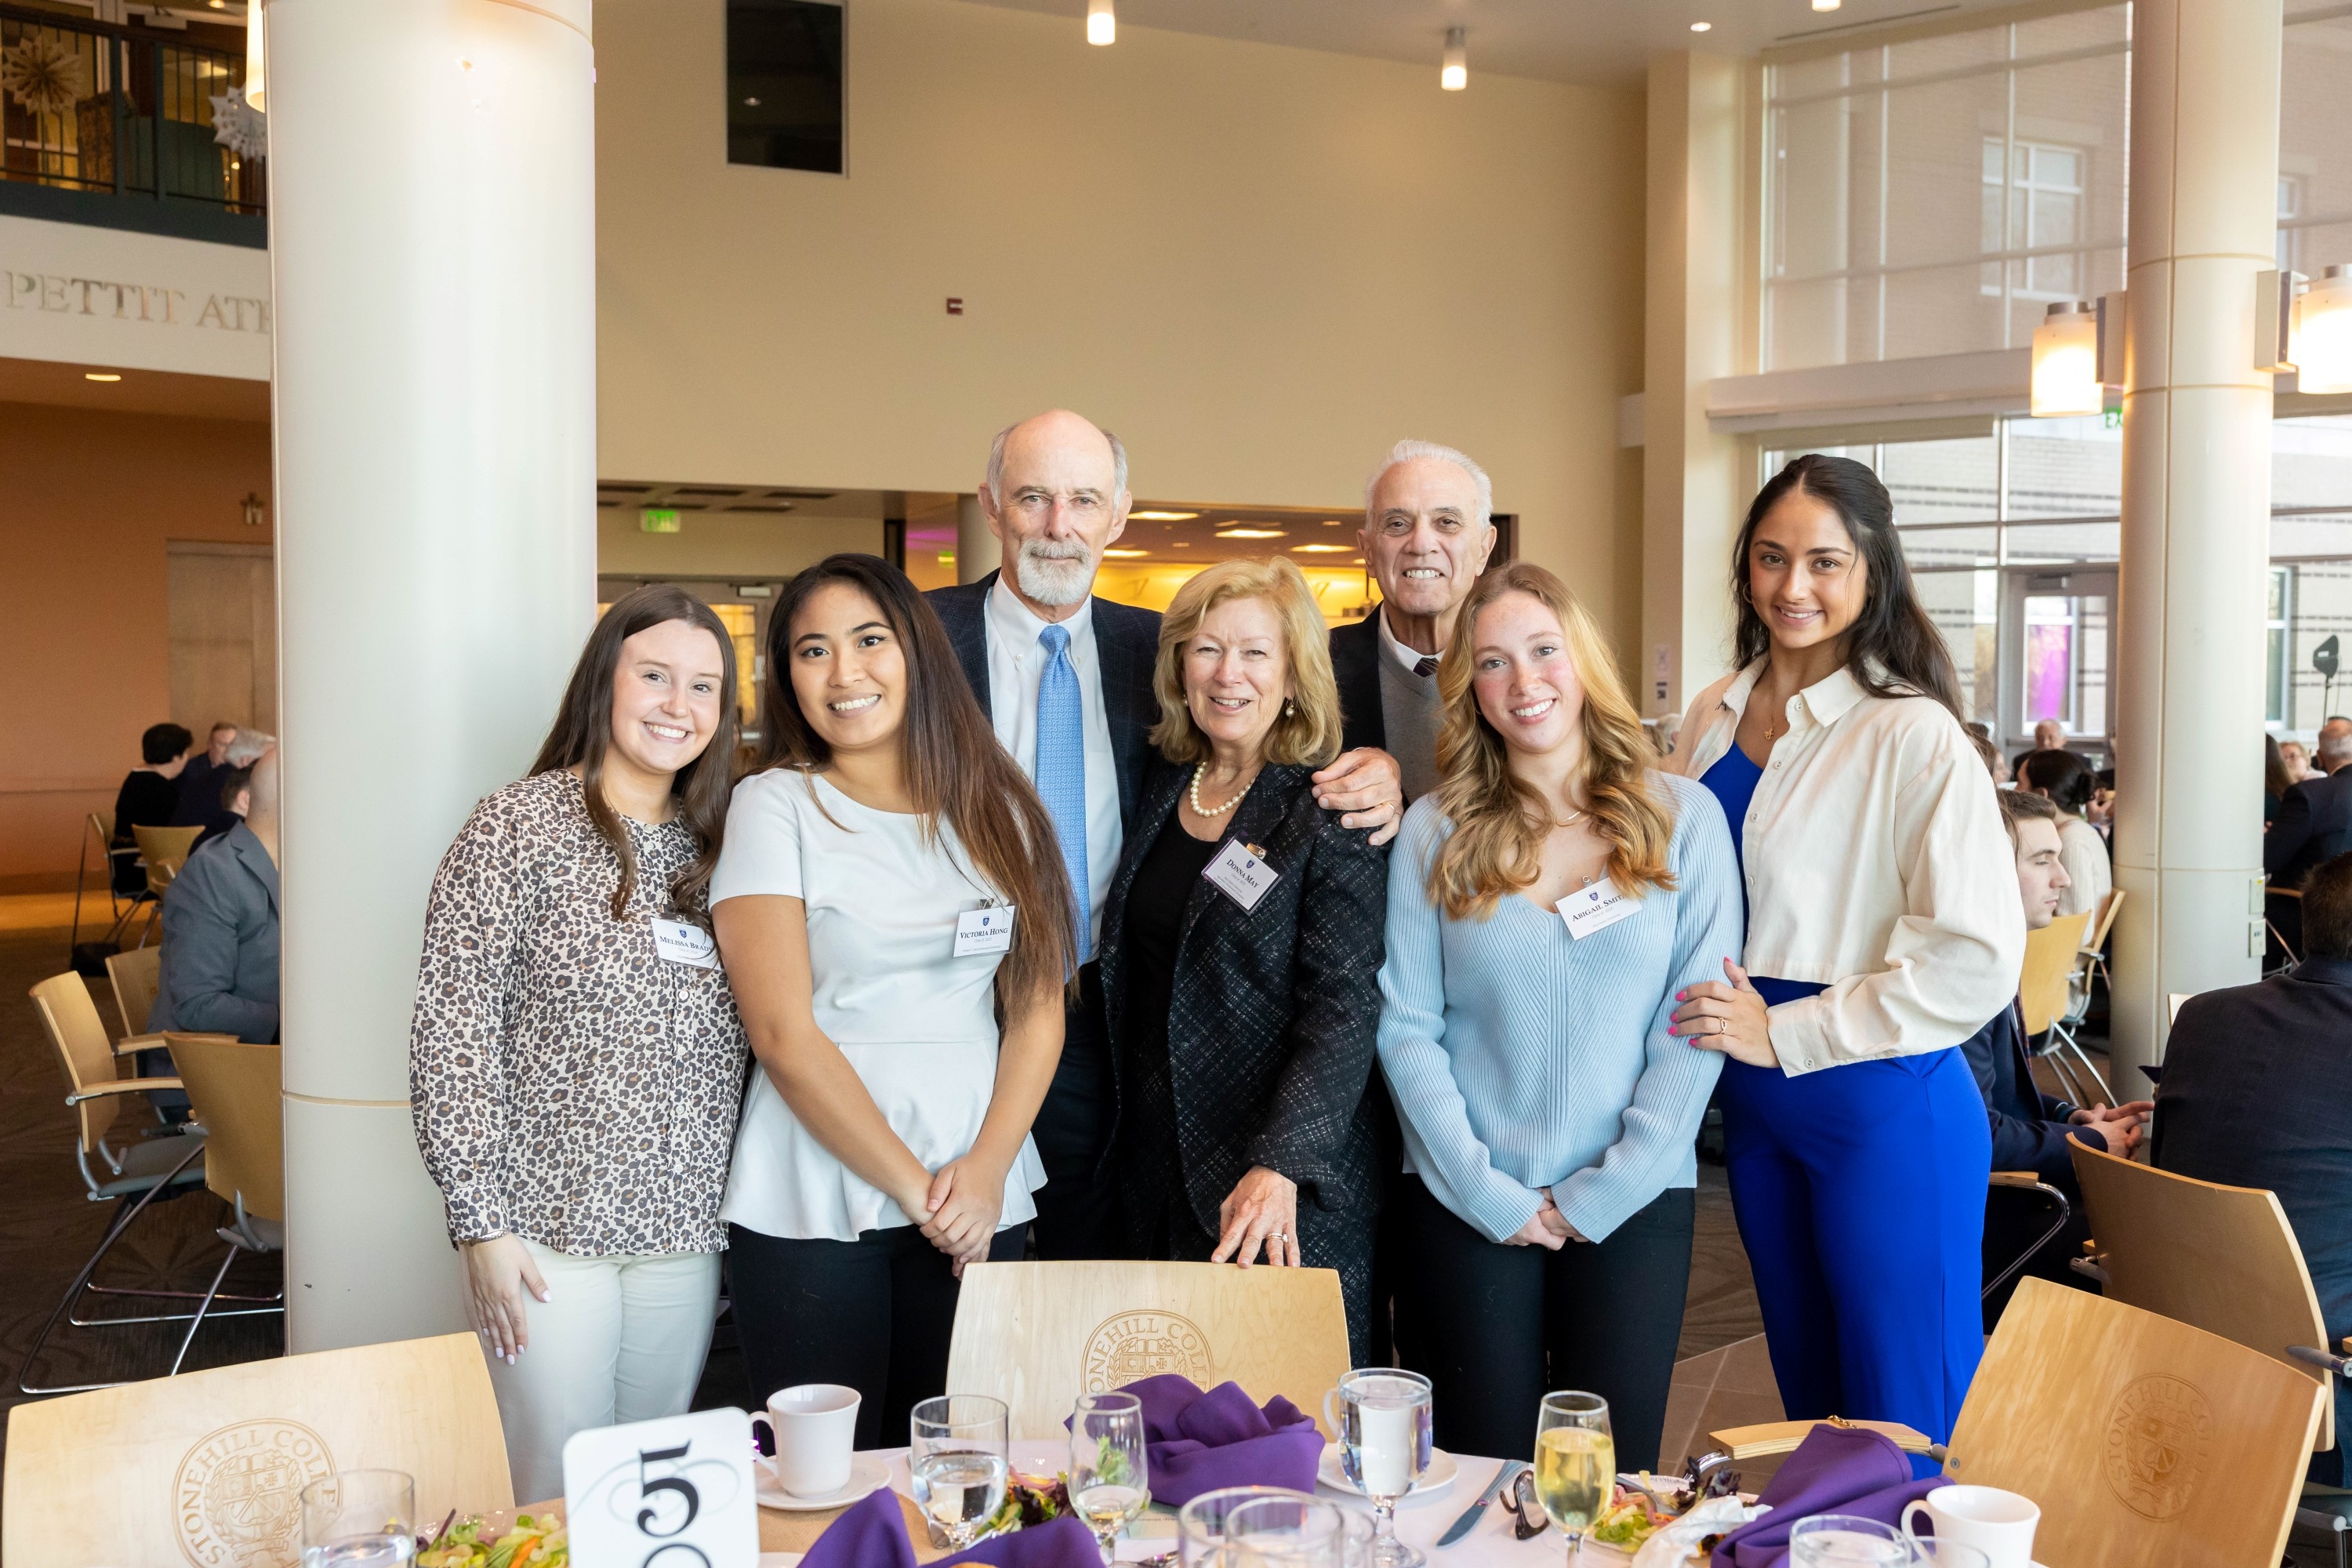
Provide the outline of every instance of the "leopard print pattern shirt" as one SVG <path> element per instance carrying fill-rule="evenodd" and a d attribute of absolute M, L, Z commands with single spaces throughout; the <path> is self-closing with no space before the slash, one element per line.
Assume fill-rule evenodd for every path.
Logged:
<path fill-rule="evenodd" d="M 745 1080 L 746 1038 L 724 973 L 660 958 L 651 921 L 667 913 L 669 881 L 694 856 L 694 835 L 681 821 L 652 826 L 625 819 L 638 870 L 625 920 L 610 914 L 620 864 L 587 815 L 580 779 L 558 770 L 509 784 L 482 800 L 440 864 L 429 898 L 409 1054 L 413 1121 L 425 1167 L 443 1192 L 453 1244 L 511 1233 L 568 1255 L 614 1257 L 719 1251 L 725 1240 L 718 1216 Z"/>

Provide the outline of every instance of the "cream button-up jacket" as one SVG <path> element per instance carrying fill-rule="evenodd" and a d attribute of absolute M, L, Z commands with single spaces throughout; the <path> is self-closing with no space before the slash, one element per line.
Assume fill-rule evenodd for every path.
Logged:
<path fill-rule="evenodd" d="M 1990 777 L 1956 718 L 1931 697 L 1874 697 L 1843 669 L 1788 700 L 1788 731 L 1776 741 L 1741 828 L 1748 914 L 1744 967 L 1752 974 L 1828 985 L 1826 992 L 1769 1008 L 1769 1033 L 1784 1073 L 1793 1076 L 1852 1062 L 1925 1053 L 1958 1045 L 2002 1011 L 2017 993 L 2026 931 L 2011 852 Z M 1727 752 L 1763 665 L 1760 661 L 1712 686 L 1691 706 L 1669 768 L 1697 780 Z"/>

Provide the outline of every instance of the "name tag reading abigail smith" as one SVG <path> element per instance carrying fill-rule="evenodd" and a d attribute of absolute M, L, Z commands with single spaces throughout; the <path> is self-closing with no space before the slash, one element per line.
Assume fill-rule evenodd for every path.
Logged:
<path fill-rule="evenodd" d="M 1589 884 L 1565 897 L 1555 906 L 1565 921 L 1572 939 L 1580 940 L 1632 916 L 1639 910 L 1640 900 L 1626 897 L 1608 879 Z"/>

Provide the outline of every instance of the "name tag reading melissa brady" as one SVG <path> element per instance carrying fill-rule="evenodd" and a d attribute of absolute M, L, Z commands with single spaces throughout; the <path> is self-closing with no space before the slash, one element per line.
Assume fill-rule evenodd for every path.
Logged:
<path fill-rule="evenodd" d="M 653 922 L 658 954 L 662 960 L 704 969 L 717 970 L 721 967 L 715 951 L 715 942 L 712 933 L 688 922 L 657 918 Z"/>
<path fill-rule="evenodd" d="M 1612 881 L 1604 879 L 1571 892 L 1558 902 L 1556 909 L 1564 920 L 1572 939 L 1581 940 L 1637 913 L 1642 901 L 1623 895 Z"/>
<path fill-rule="evenodd" d="M 955 958 L 1009 952 L 1016 909 L 1012 905 L 996 904 L 959 913 L 954 943 Z"/>
<path fill-rule="evenodd" d="M 1205 879 L 1236 902 L 1245 912 L 1251 910 L 1281 875 L 1265 864 L 1263 851 L 1236 839 L 1228 840 L 1204 870 Z"/>

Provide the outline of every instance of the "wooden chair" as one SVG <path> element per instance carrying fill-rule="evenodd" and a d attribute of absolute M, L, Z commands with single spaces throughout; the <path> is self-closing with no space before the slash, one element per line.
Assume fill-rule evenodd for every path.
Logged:
<path fill-rule="evenodd" d="M 229 1248 L 189 1322 L 170 1373 L 176 1376 L 191 1344 L 216 1300 L 226 1273 L 241 1251 L 280 1252 L 284 1246 L 284 1205 L 281 1047 L 247 1044 L 225 1035 L 173 1032 L 164 1035 L 188 1093 L 195 1119 L 205 1130 L 205 1181 L 210 1190 L 232 1206 L 233 1222 L 216 1230 Z M 283 1289 L 275 1295 L 270 1310 L 283 1311 Z"/>
<path fill-rule="evenodd" d="M 2288 1536 L 2303 1474 L 2326 1401 L 2322 1389 L 2281 1363 L 2192 1326 L 2036 1278 L 2023 1279 L 1987 1347 L 1948 1447 L 1939 1449 L 1912 1429 L 1869 1422 L 1908 1452 L 1939 1455 L 1951 1481 L 2003 1488 L 2033 1499 L 2043 1507 L 2033 1555 L 2060 1568 L 2276 1568 Z M 1725 1462 L 1791 1449 L 1817 1422 L 1789 1422 L 1710 1433 Z"/>
<path fill-rule="evenodd" d="M 2042 1055 L 2053 1065 L 2077 1103 L 2095 1104 L 2086 1088 L 2093 1084 L 2109 1105 L 2116 1102 L 2103 1078 L 2072 1038 L 2054 1027 L 2067 1012 L 2069 987 L 2090 915 L 2086 912 L 2055 919 L 2043 930 L 2029 931 L 2018 994 L 2027 1036 L 2049 1036 Z M 2075 1077 L 2075 1066 L 2087 1075 L 2087 1084 Z"/>
<path fill-rule="evenodd" d="M 463 1513 L 511 1507 L 513 1500 L 499 1416 L 478 1339 L 466 1333 L 248 1363 L 16 1407 L 10 1414 L 0 1510 L 0 1554 L 11 1568 L 87 1568 L 90 1564 L 212 1564 L 277 1568 L 297 1560 L 300 1488 L 330 1472 L 371 1468 L 398 1468 L 415 1478 L 418 1528 L 431 1528 L 453 1507 Z"/>
<path fill-rule="evenodd" d="M 2267 1356 L 2327 1393 L 2315 1447 L 2324 1450 L 2336 1443 L 2330 1374 L 2309 1358 L 2326 1357 L 2330 1338 L 2299 1246 L 2277 1197 L 2271 1192 L 2199 1181 L 2098 1151 L 2068 1137 L 2107 1298 L 2194 1326 Z"/>
<path fill-rule="evenodd" d="M 82 837 L 78 844 L 76 895 L 69 943 L 79 943 L 79 920 L 89 867 L 89 851 L 93 837 L 99 850 L 99 862 L 109 903 L 110 931 L 118 932 L 127 914 L 124 900 L 113 890 L 116 861 L 136 856 L 136 847 L 113 845 L 115 818 L 112 811 L 95 811 L 86 814 Z"/>
<path fill-rule="evenodd" d="M 184 865 L 204 828 L 197 826 L 133 826 L 132 833 L 147 873 L 150 892 L 161 898 Z"/>
<path fill-rule="evenodd" d="M 105 961 L 110 981 L 127 1037 L 143 1035 L 160 985 L 160 945 L 110 954 Z"/>
<path fill-rule="evenodd" d="M 1337 1271 L 1185 1262 L 973 1263 L 965 1271 L 950 1346 L 947 1387 L 952 1392 L 991 1394 L 1006 1401 L 1013 1437 L 1059 1438 L 1078 1394 L 1110 1389 L 1158 1373 L 1179 1373 L 1205 1389 L 1231 1379 L 1261 1404 L 1278 1393 L 1320 1420 L 1322 1399 L 1349 1368 L 1349 1344 Z"/>
<path fill-rule="evenodd" d="M 2063 1030 L 2068 1043 L 2073 1043 L 2077 1030 L 2086 1022 L 2095 980 L 2105 982 L 2112 993 L 2112 978 L 2105 963 L 2105 948 L 2126 896 L 2124 889 L 2112 889 L 2096 910 L 2090 911 L 2092 918 L 2074 960 L 2075 967 L 2069 979 L 2068 1005 L 2054 1026 Z"/>

